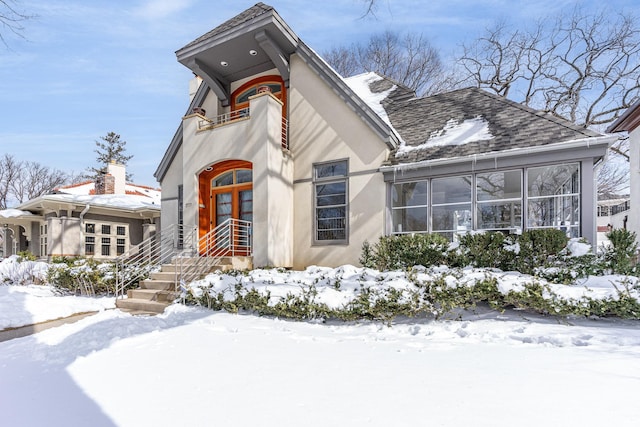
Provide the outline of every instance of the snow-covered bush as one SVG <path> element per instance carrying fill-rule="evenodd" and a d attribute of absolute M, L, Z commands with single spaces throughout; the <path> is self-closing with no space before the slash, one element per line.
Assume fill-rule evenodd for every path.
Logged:
<path fill-rule="evenodd" d="M 49 283 L 62 291 L 77 294 L 111 294 L 115 293 L 115 282 L 114 267 L 112 263 L 102 263 L 97 261 L 92 258 L 84 258 L 76 257 L 72 258 L 64 257 L 57 257 L 52 259 L 50 269 L 48 270 L 47 279 Z"/>
<path fill-rule="evenodd" d="M 189 285 L 184 297 L 188 303 L 231 312 L 244 312 L 295 319 L 336 319 L 350 321 L 363 319 L 389 321 L 399 316 L 423 316 L 437 318 L 456 318 L 461 310 L 473 310 L 481 304 L 500 311 L 510 308 L 558 316 L 612 316 L 640 319 L 640 287 L 636 277 L 616 276 L 595 280 L 590 284 L 574 282 L 572 286 L 551 283 L 534 277 L 517 273 L 506 273 L 493 269 L 435 267 L 431 268 L 418 267 L 410 270 L 383 273 L 372 269 L 344 266 L 336 269 L 312 267 L 303 272 L 268 270 L 255 270 L 241 274 L 216 273 Z"/>
<path fill-rule="evenodd" d="M 22 285 L 33 284 L 39 284 L 43 283 L 47 276 L 48 264 L 44 262 L 40 262 L 26 259 L 16 255 L 14 255 L 5 259 L 0 262 L 0 284 Z"/>

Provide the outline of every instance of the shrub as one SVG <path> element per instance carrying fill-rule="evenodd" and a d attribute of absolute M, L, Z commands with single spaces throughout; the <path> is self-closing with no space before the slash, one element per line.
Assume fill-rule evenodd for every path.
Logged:
<path fill-rule="evenodd" d="M 437 234 L 405 234 L 401 235 L 384 236 L 379 239 L 378 243 L 372 246 L 366 241 L 363 247 L 361 261 L 364 265 L 370 268 L 376 268 L 381 271 L 407 269 L 417 265 L 429 266 L 434 265 L 439 265 L 445 262 L 447 250 L 449 245 L 448 240 L 442 236 Z"/>
<path fill-rule="evenodd" d="M 52 259 L 52 264 L 47 273 L 47 279 L 49 283 L 62 291 L 77 294 L 111 294 L 115 293 L 115 277 L 113 264 L 109 263 L 100 263 L 93 259 L 59 257 L 55 263 Z"/>
<path fill-rule="evenodd" d="M 510 238 L 508 241 L 504 234 L 500 232 L 478 232 L 476 233 L 470 233 L 460 236 L 460 250 L 465 256 L 467 260 L 467 264 L 475 267 L 486 268 L 502 268 L 510 263 L 510 260 L 517 254 L 512 250 L 507 250 L 504 246 L 513 244 Z"/>
<path fill-rule="evenodd" d="M 638 245 L 636 241 L 636 233 L 623 229 L 615 229 L 606 234 L 612 245 L 605 247 L 603 254 L 604 259 L 614 273 L 625 274 L 629 274 L 634 273 Z"/>

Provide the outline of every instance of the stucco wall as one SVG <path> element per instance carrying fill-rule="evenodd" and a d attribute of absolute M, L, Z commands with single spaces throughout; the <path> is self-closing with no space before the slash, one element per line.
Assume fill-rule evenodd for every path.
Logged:
<path fill-rule="evenodd" d="M 185 204 L 184 213 L 184 225 L 197 225 L 199 209 L 198 202 L 198 174 L 212 164 L 227 160 L 243 160 L 251 162 L 253 166 L 253 223 L 254 265 L 260 266 L 267 265 L 292 266 L 292 235 L 291 218 L 293 209 L 292 188 L 293 165 L 289 154 L 281 149 L 282 114 L 280 101 L 267 94 L 257 96 L 250 101 L 251 117 L 243 120 L 234 121 L 210 130 L 198 131 L 199 116 L 188 116 L 183 120 L 182 171 Z"/>
<path fill-rule="evenodd" d="M 366 240 L 375 241 L 384 233 L 385 213 L 385 187 L 382 174 L 377 170 L 388 154 L 388 148 L 360 117 L 356 115 L 334 91 L 298 57 L 293 55 L 291 59 L 291 79 L 289 91 L 289 109 L 291 150 L 295 159 L 294 186 L 295 217 L 294 222 L 294 268 L 302 268 L 313 264 L 329 266 L 338 266 L 346 263 L 358 264 L 362 243 Z M 314 220 L 312 171 L 314 163 L 348 158 L 349 167 L 348 192 L 349 196 L 348 217 L 348 245 L 313 245 Z"/>
<path fill-rule="evenodd" d="M 178 186 L 182 184 L 183 147 L 179 147 L 174 159 L 170 165 L 161 183 L 161 211 L 160 224 L 168 226 L 173 224 L 177 224 L 178 220 Z"/>

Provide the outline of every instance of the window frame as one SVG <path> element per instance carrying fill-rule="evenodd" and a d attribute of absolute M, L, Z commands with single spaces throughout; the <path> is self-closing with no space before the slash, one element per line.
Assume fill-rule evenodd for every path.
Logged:
<path fill-rule="evenodd" d="M 312 163 L 312 203 L 313 211 L 312 216 L 313 220 L 312 231 L 312 246 L 339 245 L 349 245 L 349 158 L 344 158 L 329 161 L 318 162 Z M 318 234 L 320 230 L 318 227 L 318 209 L 324 209 L 336 208 L 344 206 L 344 239 L 319 239 Z M 322 206 L 318 206 L 317 188 L 321 185 L 333 184 L 336 183 L 344 183 L 344 204 L 339 204 Z M 317 171 L 321 167 L 334 164 L 339 164 L 344 163 L 346 167 L 344 175 L 335 175 L 322 177 L 318 177 Z"/>

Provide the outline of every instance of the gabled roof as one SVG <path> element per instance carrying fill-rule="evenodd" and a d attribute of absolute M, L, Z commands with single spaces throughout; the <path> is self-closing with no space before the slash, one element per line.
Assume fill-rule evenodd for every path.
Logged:
<path fill-rule="evenodd" d="M 392 95 L 383 104 L 393 126 L 403 139 L 403 144 L 394 151 L 389 159 L 391 164 L 413 163 L 424 161 L 459 157 L 533 147 L 592 138 L 604 137 L 603 135 L 547 113 L 538 111 L 478 88 L 467 88 L 422 98 L 394 100 Z"/>
<path fill-rule="evenodd" d="M 229 82 L 270 69 L 277 68 L 284 80 L 288 81 L 290 55 L 295 53 L 324 80 L 391 149 L 398 145 L 399 141 L 390 126 L 386 123 L 359 97 L 355 94 L 338 74 L 291 30 L 273 7 L 261 3 L 257 4 L 225 22 L 176 51 L 177 60 L 190 69 L 204 80 L 187 113 L 195 106 L 202 106 L 207 91 L 212 90 L 223 103 L 229 99 Z M 182 143 L 182 126 L 181 123 L 154 175 L 158 181 L 162 181 L 171 163 Z M 227 55 L 234 59 L 228 61 Z"/>

